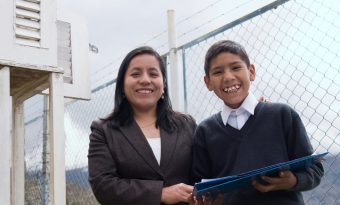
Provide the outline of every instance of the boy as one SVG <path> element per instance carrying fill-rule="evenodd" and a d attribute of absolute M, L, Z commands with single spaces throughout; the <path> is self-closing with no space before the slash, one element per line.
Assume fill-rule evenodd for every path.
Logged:
<path fill-rule="evenodd" d="M 209 48 L 205 58 L 205 75 L 204 80 L 208 89 L 216 94 L 224 103 L 222 111 L 201 122 L 194 135 L 193 156 L 193 176 L 196 182 L 204 178 L 207 179 L 239 174 L 274 164 L 306 156 L 311 155 L 313 150 L 301 120 L 296 112 L 287 105 L 276 103 L 268 103 L 258 102 L 253 94 L 249 92 L 250 83 L 255 79 L 255 67 L 250 63 L 247 53 L 241 45 L 232 41 L 224 40 L 216 43 Z M 256 181 L 251 182 L 255 189 L 246 189 L 232 192 L 224 195 L 223 204 L 245 205 L 250 204 L 273 205 L 300 205 L 304 204 L 301 191 L 313 189 L 319 184 L 324 172 L 320 162 L 303 171 L 294 172 L 288 171 L 282 171 L 276 176 L 263 176 L 262 182 Z"/>

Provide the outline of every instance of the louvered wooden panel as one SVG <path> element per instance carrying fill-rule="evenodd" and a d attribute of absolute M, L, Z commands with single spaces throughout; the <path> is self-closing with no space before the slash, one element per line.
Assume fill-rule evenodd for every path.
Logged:
<path fill-rule="evenodd" d="M 16 41 L 16 43 L 24 45 L 27 45 L 35 47 L 39 47 L 40 45 L 41 44 L 37 41 L 34 41 L 21 38 L 17 38 Z"/>
<path fill-rule="evenodd" d="M 17 18 L 16 21 L 16 25 L 19 27 L 29 28 L 33 30 L 39 30 L 40 28 L 40 23 L 36 21 L 29 20 L 27 19 Z"/>
<path fill-rule="evenodd" d="M 17 1 L 16 3 L 16 7 L 17 9 L 21 9 L 34 12 L 39 13 L 40 13 L 40 3 L 34 3 L 29 1 L 21 0 L 22 1 Z"/>
<path fill-rule="evenodd" d="M 64 82 L 67 83 L 72 83 L 72 61 L 71 32 L 71 28 L 70 23 L 65 22 L 61 21 L 57 21 L 57 29 L 58 49 L 58 66 L 63 68 L 64 70 Z"/>
<path fill-rule="evenodd" d="M 71 49 L 69 48 L 62 47 L 58 47 L 58 53 L 57 51 L 58 57 L 58 59 L 61 60 L 68 61 L 66 62 L 71 62 L 72 58 L 71 53 Z"/>
<path fill-rule="evenodd" d="M 40 3 L 42 1 L 38 0 L 27 0 L 25 1 L 36 3 Z"/>
<path fill-rule="evenodd" d="M 16 11 L 15 30 L 16 43 L 20 44 L 38 47 L 40 46 L 41 35 L 40 31 L 41 27 L 40 22 L 40 1 L 30 0 L 17 0 L 16 3 Z"/>
<path fill-rule="evenodd" d="M 21 38 L 29 40 L 38 41 L 40 40 L 40 34 L 39 32 L 35 30 L 31 30 L 19 27 L 17 27 L 16 30 L 16 34 L 17 38 Z"/>
<path fill-rule="evenodd" d="M 35 12 L 19 8 L 17 8 L 16 11 L 16 18 L 29 19 L 27 20 L 38 22 L 40 21 L 40 13 Z"/>

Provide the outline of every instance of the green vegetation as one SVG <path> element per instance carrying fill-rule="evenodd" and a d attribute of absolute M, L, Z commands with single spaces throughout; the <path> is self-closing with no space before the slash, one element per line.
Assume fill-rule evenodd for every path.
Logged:
<path fill-rule="evenodd" d="M 66 204 L 69 205 L 99 205 L 94 196 L 90 187 L 84 187 L 79 185 L 75 183 L 67 183 L 66 186 Z M 42 202 L 42 189 L 41 185 L 38 180 L 26 180 L 25 183 L 25 205 L 40 205 Z"/>

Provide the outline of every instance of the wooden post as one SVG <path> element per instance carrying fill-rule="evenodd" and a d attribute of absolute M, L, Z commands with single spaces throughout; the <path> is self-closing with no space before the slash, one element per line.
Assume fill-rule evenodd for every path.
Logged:
<path fill-rule="evenodd" d="M 63 78 L 62 74 L 56 73 L 51 73 L 50 76 L 49 102 L 49 123 L 50 133 L 51 141 L 50 139 L 51 157 L 51 177 L 50 175 L 51 182 L 50 187 L 51 195 L 51 199 L 52 205 L 66 205 L 66 189 L 65 166 L 65 147 L 64 124 L 64 106 L 63 83 Z"/>
<path fill-rule="evenodd" d="M 24 106 L 23 102 L 19 101 L 20 102 L 13 100 L 13 128 L 13 133 L 12 156 L 12 197 L 11 195 L 13 205 L 25 205 L 25 173 L 24 152 L 24 139 L 25 135 L 24 134 Z"/>
<path fill-rule="evenodd" d="M 1 204 L 6 205 L 11 205 L 10 188 L 10 182 L 11 177 L 10 173 L 11 161 L 11 145 L 10 122 L 10 117 L 11 119 L 10 112 L 11 108 L 10 89 L 10 71 L 9 67 L 0 68 L 0 127 L 0 169 L 0 196 Z"/>

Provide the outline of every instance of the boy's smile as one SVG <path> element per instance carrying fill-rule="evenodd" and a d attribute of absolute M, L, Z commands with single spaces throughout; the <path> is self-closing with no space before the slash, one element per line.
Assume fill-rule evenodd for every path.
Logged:
<path fill-rule="evenodd" d="M 223 52 L 216 56 L 218 57 L 212 59 L 209 66 L 209 76 L 205 76 L 204 78 L 206 85 L 210 91 L 214 91 L 217 96 L 224 101 L 225 105 L 226 105 L 233 109 L 237 108 L 241 105 L 248 94 L 250 85 L 250 81 L 253 81 L 255 77 L 255 69 L 252 63 L 248 69 L 245 62 L 237 55 L 227 52 Z"/>
<path fill-rule="evenodd" d="M 240 87 L 240 85 L 237 85 L 233 86 L 224 88 L 224 91 L 228 93 L 232 93 L 237 92 Z"/>

